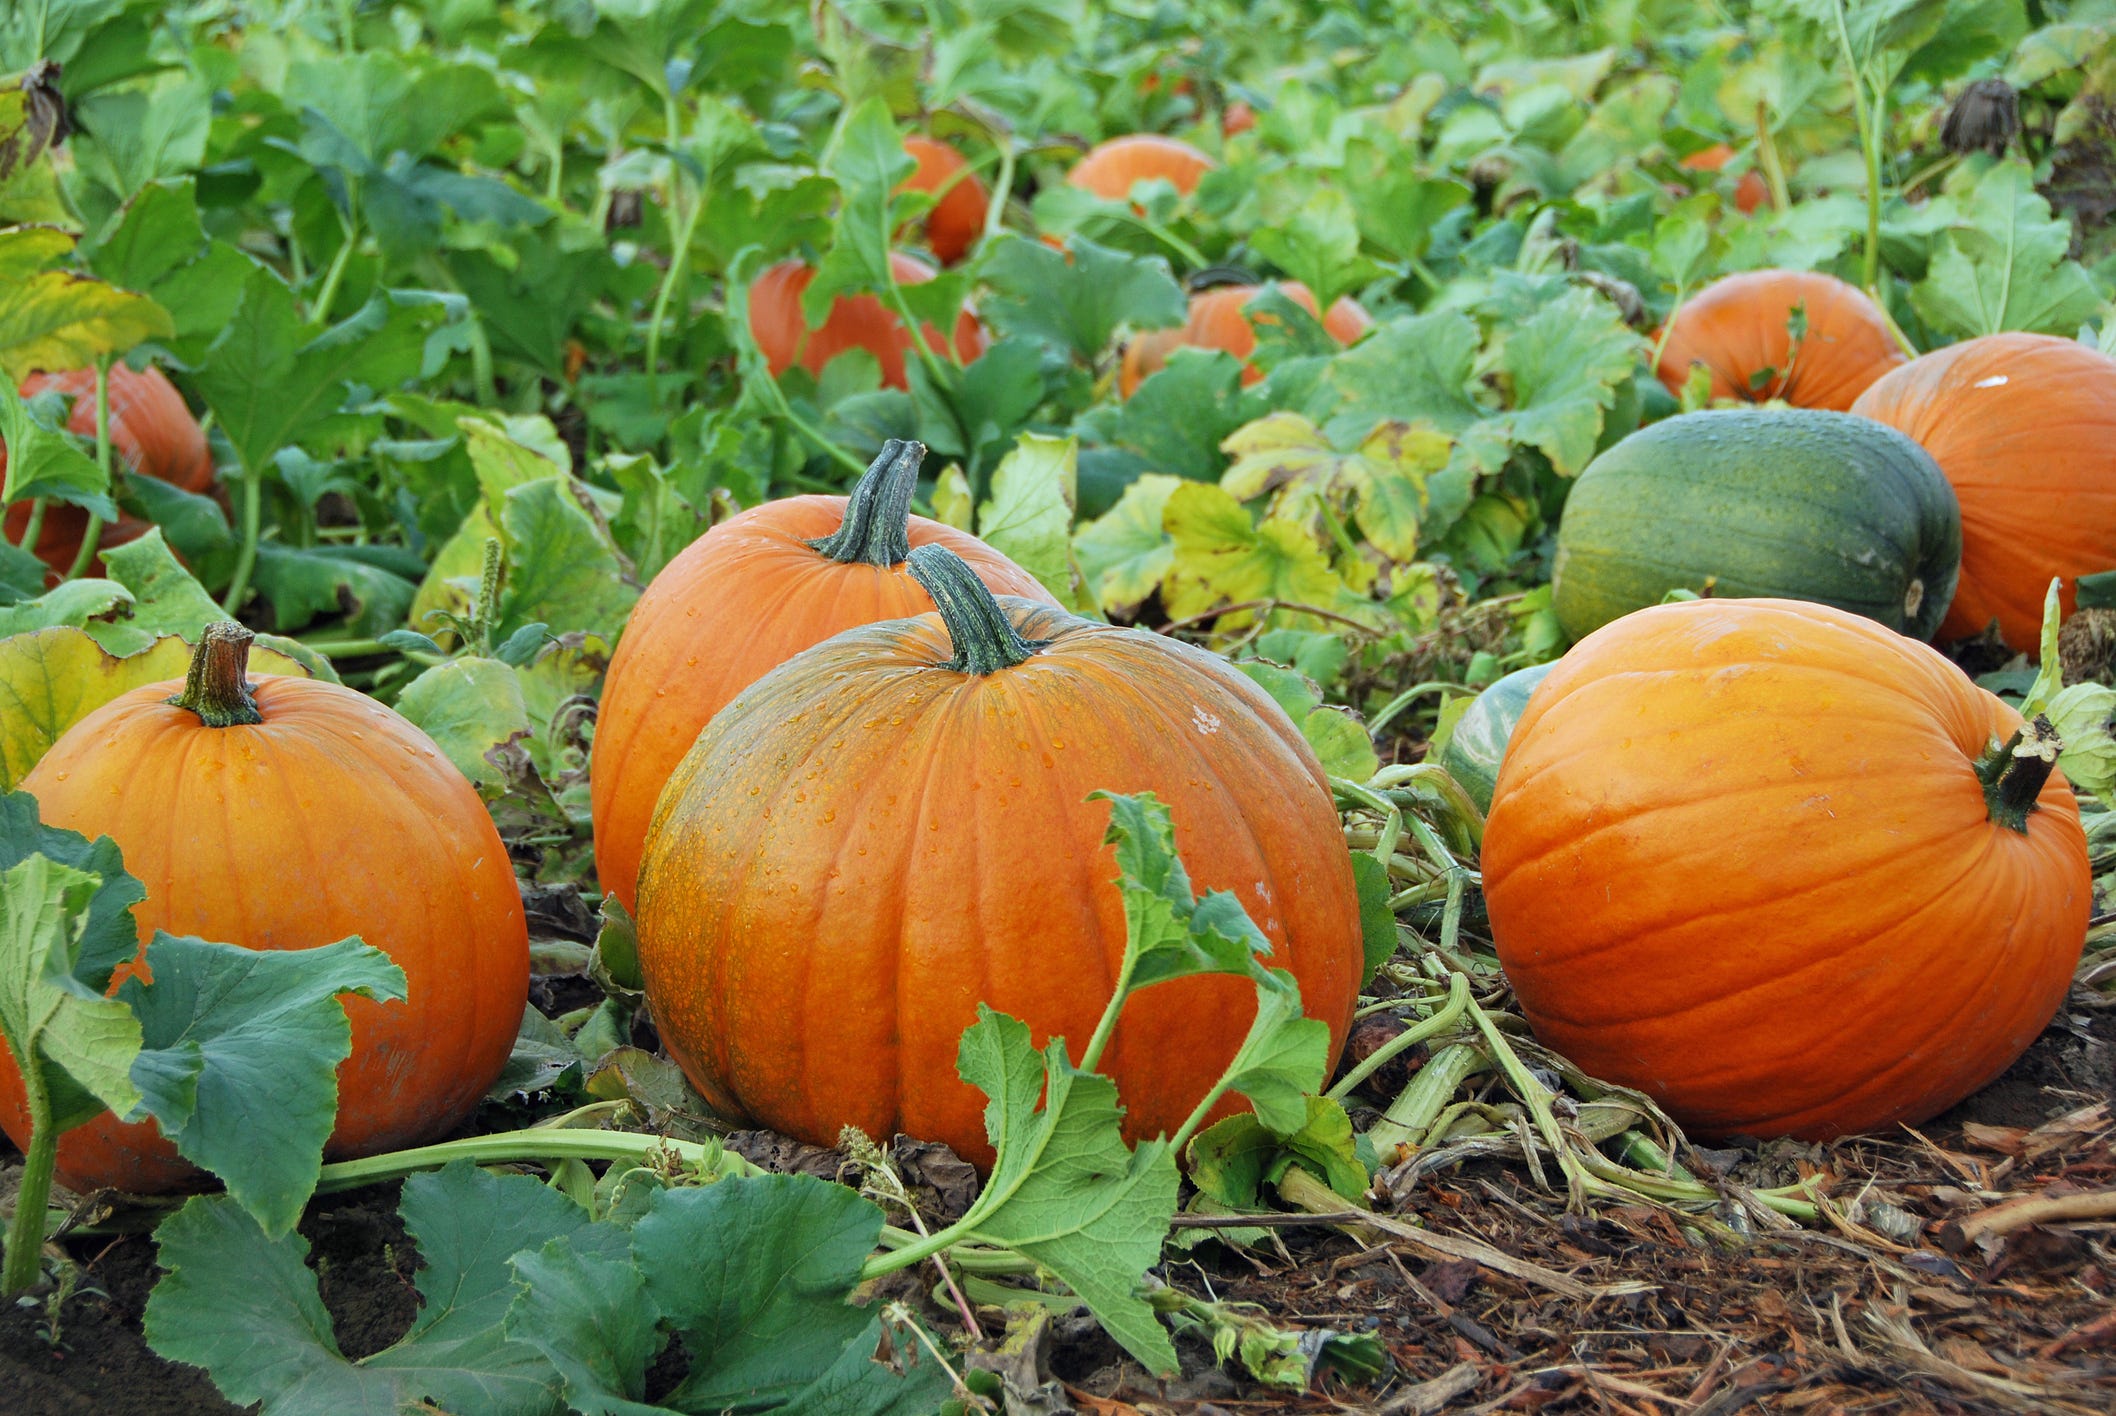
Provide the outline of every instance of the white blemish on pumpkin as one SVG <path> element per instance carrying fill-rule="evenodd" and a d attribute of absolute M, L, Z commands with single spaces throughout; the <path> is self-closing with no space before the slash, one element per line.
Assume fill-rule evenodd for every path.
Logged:
<path fill-rule="evenodd" d="M 1209 735 L 1217 733 L 1222 725 L 1222 720 L 1216 715 L 1208 711 L 1200 705 L 1193 704 L 1192 724 L 1199 733 Z"/>
<path fill-rule="evenodd" d="M 2002 374 L 1998 374 L 1976 381 L 1971 387 L 1981 389 L 2005 386 L 2009 381 L 2009 376 Z"/>

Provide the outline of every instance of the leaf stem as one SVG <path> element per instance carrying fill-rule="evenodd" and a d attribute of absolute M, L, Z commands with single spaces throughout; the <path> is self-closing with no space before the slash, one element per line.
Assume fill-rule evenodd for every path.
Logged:
<path fill-rule="evenodd" d="M 241 513 L 242 517 L 242 540 L 237 559 L 222 605 L 223 612 L 234 618 L 247 597 L 256 560 L 261 529 L 262 470 L 254 470 L 245 466 L 243 472 Z"/>
<path fill-rule="evenodd" d="M 16 543 L 18 548 L 34 553 L 46 516 L 48 500 L 40 496 L 31 500 L 29 513 L 21 536 Z"/>
<path fill-rule="evenodd" d="M 110 355 L 98 356 L 95 365 L 95 415 L 97 458 L 107 491 L 112 475 L 112 454 L 110 430 L 110 390 L 109 381 Z M 91 512 L 76 557 L 64 578 L 68 580 L 78 579 L 86 573 L 97 553 L 103 529 L 102 519 Z"/>
<path fill-rule="evenodd" d="M 330 310 L 335 299 L 357 240 L 358 222 L 341 218 L 341 228 L 345 237 L 326 272 L 323 284 L 316 301 L 311 305 L 311 323 L 321 326 L 328 324 Z"/>
<path fill-rule="evenodd" d="M 707 191 L 702 186 L 684 213 L 669 264 L 656 295 L 647 332 L 646 367 L 650 394 L 660 407 L 658 378 L 662 329 L 677 282 L 687 276 L 691 242 L 707 201 Z M 679 166 L 675 175 L 675 190 L 679 195 L 685 190 Z"/>
<path fill-rule="evenodd" d="M 1860 67 L 1849 34 L 1845 0 L 1834 0 L 1833 11 L 1843 56 L 1852 81 L 1856 122 L 1866 167 L 1868 223 L 1862 265 L 1863 285 L 1869 294 L 1875 293 L 1879 278 L 1880 156 L 1877 116 L 1870 106 L 1865 76 Z"/>
<path fill-rule="evenodd" d="M 24 1164 L 14 1201 L 14 1211 L 7 1235 L 4 1268 L 0 1268 L 0 1297 L 12 1297 L 32 1287 L 39 1279 L 47 1219 L 46 1211 L 56 1163 L 58 1132 L 54 1125 L 48 1087 L 35 1057 L 20 1066 L 30 1124 L 30 1140 L 24 1154 Z"/>
<path fill-rule="evenodd" d="M 1325 1095 L 1341 1101 L 1384 1065 L 1410 1047 L 1454 1028 L 1469 1004 L 1470 990 L 1467 975 L 1451 971 L 1448 997 L 1443 1005 L 1431 1015 L 1399 1034 L 1345 1074 Z M 1448 905 L 1449 914 L 1459 926 L 1461 899 L 1458 873 L 1451 881 Z"/>

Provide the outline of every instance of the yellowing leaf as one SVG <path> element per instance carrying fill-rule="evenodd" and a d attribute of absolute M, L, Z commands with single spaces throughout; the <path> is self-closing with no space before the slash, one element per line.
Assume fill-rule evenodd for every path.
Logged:
<path fill-rule="evenodd" d="M 1164 525 L 1173 538 L 1174 556 L 1166 603 L 1171 616 L 1179 619 L 1204 614 L 1219 606 L 1264 601 L 1353 613 L 1369 609 L 1332 571 L 1322 551 L 1303 527 L 1281 520 L 1252 521 L 1250 513 L 1224 489 L 1210 484 L 1187 483 L 1174 489 L 1164 511 Z"/>
<path fill-rule="evenodd" d="M 97 708 L 135 687 L 184 678 L 191 648 L 176 636 L 164 636 L 142 651 L 121 658 L 107 653 L 89 634 L 77 628 L 56 627 L 0 639 L 0 790 L 12 790 L 63 732 Z M 292 658 L 255 645 L 250 654 L 250 673 L 307 676 L 307 670 Z"/>
<path fill-rule="evenodd" d="M 1398 563 L 1411 561 L 1417 553 L 1420 523 L 1427 503 L 1426 478 L 1447 466 L 1453 445 L 1445 435 L 1430 427 L 1388 420 L 1378 424 L 1359 447 L 1363 470 L 1357 512 L 1361 530 L 1373 545 Z"/>
<path fill-rule="evenodd" d="M 16 228 L 0 231 L 0 370 L 17 382 L 34 370 L 64 371 L 84 367 L 101 354 L 122 353 L 147 339 L 174 336 L 174 326 L 167 312 L 147 297 L 117 289 L 93 278 L 48 267 L 72 249 L 72 237 L 46 228 Z"/>
<path fill-rule="evenodd" d="M 1242 501 L 1269 493 L 1273 496 L 1268 513 L 1271 518 L 1305 524 L 1325 508 L 1337 518 L 1356 500 L 1360 525 L 1370 543 L 1393 560 L 1404 563 L 1416 557 L 1428 476 L 1448 465 L 1452 440 L 1429 425 L 1382 419 L 1352 452 L 1338 451 L 1323 430 L 1301 414 L 1280 411 L 1245 425 L 1221 444 L 1234 461 L 1220 481 L 1224 489 Z"/>
<path fill-rule="evenodd" d="M 932 503 L 935 520 L 965 532 L 974 530 L 974 504 L 967 478 L 959 464 L 951 462 L 937 478 Z"/>
<path fill-rule="evenodd" d="M 1172 494 L 1185 483 L 1182 478 L 1148 472 L 1127 486 L 1117 504 L 1101 517 L 1081 528 L 1074 538 L 1074 549 L 1088 586 L 1105 613 L 1122 613 L 1137 607 L 1158 589 L 1174 558 L 1173 544 L 1163 526 L 1164 511 Z"/>

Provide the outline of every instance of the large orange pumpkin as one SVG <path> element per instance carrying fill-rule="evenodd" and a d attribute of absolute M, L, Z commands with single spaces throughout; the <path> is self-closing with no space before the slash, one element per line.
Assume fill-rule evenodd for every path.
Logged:
<path fill-rule="evenodd" d="M 941 612 L 848 631 L 761 678 L 710 722 L 671 780 L 656 813 L 640 878 L 639 955 L 654 1016 L 670 1053 L 716 1107 L 810 1141 L 832 1142 L 844 1125 L 941 1141 L 988 1166 L 982 1096 L 956 1075 L 958 1041 L 982 1002 L 1024 1020 L 1039 1043 L 1062 1034 L 1077 1059 L 1108 1001 L 1127 936 L 1105 805 L 1089 793 L 1154 791 L 1171 809 L 1178 846 L 1197 890 L 1231 889 L 1273 945 L 1269 962 L 1296 975 L 1306 1012 L 1330 1025 L 1333 1059 L 1348 1027 L 1363 964 L 1355 887 L 1326 776 L 1299 731 L 1269 697 L 1218 657 L 1164 636 L 1096 623 L 1020 599 L 995 600 L 971 571 L 939 546 L 911 555 Z M 1241 977 L 1209 976 L 1158 984 L 1134 996 L 1101 1061 L 1120 1089 L 1131 1138 L 1173 1132 L 1221 1074 L 1254 1015 L 1254 988 Z"/>
<path fill-rule="evenodd" d="M 2065 612 L 2073 610 L 2077 576 L 2116 568 L 2116 361 L 2073 340 L 2035 334 L 2005 333 L 1979 337 L 1926 354 L 1878 380 L 1852 407 L 1854 413 L 1888 423 L 1924 446 L 1952 484 L 1960 504 L 1963 542 L 1961 573 L 1952 605 L 1939 633 L 1942 640 L 1973 636 L 1995 620 L 2009 648 L 2037 653 L 2043 605 L 2051 579 L 2062 577 Z"/>
<path fill-rule="evenodd" d="M 108 373 L 111 446 L 133 472 L 166 481 L 190 492 L 204 492 L 212 481 L 213 466 L 204 434 L 179 393 L 159 368 L 136 372 L 123 363 L 114 363 Z M 34 373 L 21 384 L 20 393 L 26 398 L 51 389 L 70 395 L 74 400 L 67 426 L 73 433 L 92 438 L 97 427 L 92 367 L 55 374 Z M 49 505 L 34 551 L 49 567 L 61 573 L 69 569 L 78 552 L 88 519 L 84 509 L 63 504 Z M 123 514 L 118 521 L 102 529 L 100 544 L 112 547 L 136 538 L 148 528 L 145 522 Z M 3 528 L 10 542 L 20 539 L 31 512 L 27 502 L 7 507 Z M 4 445 L 0 445 L 0 474 L 4 474 L 6 459 Z"/>
<path fill-rule="evenodd" d="M 899 316 L 871 292 L 837 297 L 821 328 L 807 327 L 801 300 L 815 272 L 799 260 L 786 260 L 768 268 L 756 278 L 749 291 L 749 321 L 751 330 L 775 377 L 797 364 L 818 376 L 830 361 L 851 348 L 866 349 L 879 361 L 884 387 L 907 389 L 905 361 L 911 350 L 911 338 Z M 967 302 L 955 323 L 951 342 L 956 359 L 966 364 L 981 356 L 986 344 L 981 326 Z M 935 271 L 923 261 L 901 252 L 891 254 L 892 271 L 899 285 L 916 285 L 932 279 Z M 950 339 L 929 323 L 921 328 L 929 347 L 938 352 L 948 351 Z"/>
<path fill-rule="evenodd" d="M 1736 186 L 1734 197 L 1736 209 L 1745 216 L 1750 214 L 1771 201 L 1767 184 L 1761 172 L 1752 167 L 1742 174 Z M 1684 170 L 1705 173 L 1719 173 L 1735 157 L 1735 150 L 1729 145 L 1722 143 L 1707 147 L 1682 160 L 1680 165 Z"/>
<path fill-rule="evenodd" d="M 1162 367 L 1176 348 L 1187 347 L 1225 350 L 1246 363 L 1241 380 L 1250 385 L 1262 379 L 1262 370 L 1247 362 L 1257 343 L 1256 331 L 1243 308 L 1259 294 L 1259 286 L 1232 284 L 1192 295 L 1186 322 L 1179 328 L 1144 332 L 1126 344 L 1120 369 L 1120 392 L 1128 399 L 1145 378 Z M 1341 344 L 1351 344 L 1373 325 L 1364 308 L 1348 297 L 1340 297 L 1321 318 L 1324 329 Z M 1302 282 L 1280 281 L 1277 288 L 1312 315 L 1318 314 L 1315 297 Z"/>
<path fill-rule="evenodd" d="M 1823 1138 L 1925 1120 L 1995 1078 L 2034 1040 L 2064 998 L 2083 943 L 2093 892 L 2086 844 L 2072 791 L 2042 756 L 2008 753 L 2021 718 L 1933 650 L 1856 615 L 1803 602 L 1707 599 L 1645 609 L 1603 627 L 1574 646 L 1534 693 L 1510 740 L 1495 789 L 1481 861 L 1498 956 L 1538 1037 L 1592 1074 L 1651 1093 L 1677 1120 L 1703 1134 Z"/>
<path fill-rule="evenodd" d="M 1182 140 L 1154 134 L 1133 134 L 1108 140 L 1087 152 L 1066 175 L 1068 183 L 1110 201 L 1127 201 L 1135 183 L 1156 179 L 1168 180 L 1183 196 L 1193 193 L 1205 174 L 1217 165 L 1209 155 Z"/>
<path fill-rule="evenodd" d="M 348 1159 L 438 1138 L 469 1115 L 509 1057 L 526 1002 L 529 958 L 525 920 L 508 854 L 476 792 L 424 733 L 376 701 L 336 684 L 291 677 L 244 678 L 250 632 L 222 623 L 207 628 L 187 681 L 146 686 L 119 696 L 69 729 L 22 781 L 49 824 L 115 840 L 148 895 L 134 910 L 143 948 L 157 929 L 260 949 L 306 948 L 356 935 L 389 954 L 407 977 L 405 1002 L 346 999 L 353 1053 L 338 1069 L 340 1107 L 327 1154 Z M 127 1125 L 108 1112 L 60 1137 L 57 1176 L 72 1189 L 165 1190 L 193 1173 L 150 1121 Z M 19 1147 L 27 1143 L 28 1119 L 20 1073 L 0 1047 L 0 1125 Z"/>
<path fill-rule="evenodd" d="M 929 138 L 914 136 L 905 139 L 905 150 L 918 163 L 915 172 L 902 183 L 900 189 L 941 194 L 923 220 L 926 243 L 943 266 L 958 263 L 982 236 L 990 207 L 987 190 L 955 148 Z"/>
<path fill-rule="evenodd" d="M 598 878 L 628 909 L 632 904 L 648 824 L 663 786 L 710 718 L 752 682 L 790 657 L 848 628 L 928 612 L 933 602 L 903 564 L 912 547 L 938 543 L 961 555 L 997 592 L 1051 601 L 1032 575 L 969 534 L 909 512 L 924 447 L 917 443 L 891 441 L 848 498 L 811 494 L 768 503 L 731 517 L 688 546 L 657 575 L 634 609 L 607 672 L 591 758 L 591 805 Z"/>
<path fill-rule="evenodd" d="M 1693 364 L 1703 363 L 1711 373 L 1711 397 L 1761 402 L 1777 399 L 1801 407 L 1846 411 L 1869 384 L 1905 360 L 1881 311 L 1864 292 L 1832 276 L 1813 272 L 1762 270 L 1721 278 L 1679 306 L 1666 337 L 1656 372 L 1665 385 L 1680 396 Z M 1789 325 L 1796 305 L 1805 311 L 1807 331 L 1795 349 Z"/>

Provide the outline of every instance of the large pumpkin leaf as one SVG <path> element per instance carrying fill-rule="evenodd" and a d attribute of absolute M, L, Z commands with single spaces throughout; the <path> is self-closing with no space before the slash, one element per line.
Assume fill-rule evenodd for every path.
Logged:
<path fill-rule="evenodd" d="M 426 1262 L 415 1281 L 424 1302 L 410 1332 L 396 1344 L 356 1363 L 342 1356 L 307 1259 L 309 1244 L 296 1233 L 272 1238 L 228 1196 L 195 1197 L 157 1229 L 159 1263 L 169 1272 L 151 1295 L 143 1323 L 148 1341 L 162 1356 L 205 1368 L 223 1394 L 239 1404 L 261 1403 L 265 1416 L 391 1416 L 424 1401 L 452 1411 L 549 1411 L 557 1375 L 535 1347 L 509 1339 L 502 1324 L 519 1288 L 509 1259 L 591 1226 L 587 1212 L 555 1189 L 525 1176 L 491 1176 L 465 1161 L 405 1181 L 400 1211 Z"/>
<path fill-rule="evenodd" d="M 397 710 L 434 740 L 451 762 L 477 787 L 497 790 L 505 785 L 503 775 L 485 757 L 491 749 L 533 729 L 516 669 L 495 659 L 472 656 L 450 660 L 427 669 L 403 689 L 396 704 Z"/>
<path fill-rule="evenodd" d="M 71 1084 L 55 1098 L 55 1122 L 62 1129 L 90 1119 L 98 1108 L 81 1100 L 82 1095 L 124 1114 L 141 1099 L 128 1073 L 140 1046 L 140 1023 L 123 1001 L 107 998 L 76 976 L 92 905 L 102 884 L 102 877 L 33 853 L 0 875 L 0 1031 L 18 1064 L 38 1066 L 49 1081 Z"/>
<path fill-rule="evenodd" d="M 111 699 L 141 685 L 184 679 L 191 648 L 176 636 L 162 636 L 137 652 L 121 657 L 108 653 L 89 633 L 73 627 L 55 627 L 0 638 L 0 790 L 12 790 L 66 729 Z M 309 671 L 301 662 L 258 644 L 249 653 L 252 674 L 307 675 Z"/>
<path fill-rule="evenodd" d="M 403 1000 L 405 977 L 388 956 L 355 937 L 311 948 L 262 950 L 158 932 L 144 954 L 152 984 L 129 978 L 116 995 L 139 1019 L 143 1043 L 129 1075 L 141 1093 L 141 1107 L 185 1158 L 215 1173 L 269 1236 L 290 1232 L 315 1188 L 324 1145 L 334 1127 L 338 1106 L 337 1066 L 351 1054 L 351 1031 L 339 996 L 351 993 L 375 1000 Z"/>
<path fill-rule="evenodd" d="M 1179 477 L 1148 473 L 1130 484 L 1113 508 L 1078 531 L 1073 544 L 1087 587 L 1104 613 L 1125 613 L 1137 607 L 1157 590 L 1174 560 L 1174 544 L 1163 525 L 1164 512 L 1173 493 L 1184 483 Z"/>
<path fill-rule="evenodd" d="M 979 509 L 977 523 L 979 537 L 1035 576 L 1062 604 L 1078 609 L 1080 601 L 1070 557 L 1070 533 L 1076 496 L 1078 449 L 1077 439 L 1025 433 L 994 471 L 990 496 Z"/>
<path fill-rule="evenodd" d="M 52 267 L 73 249 L 73 237 L 47 227 L 0 229 L 0 372 L 17 382 L 34 370 L 64 371 L 84 367 L 100 355 L 124 353 L 143 341 L 172 335 L 175 329 L 168 313 L 146 296 L 117 289 L 91 277 Z"/>
<path fill-rule="evenodd" d="M 11 503 L 38 497 L 80 506 L 107 522 L 116 519 L 117 510 L 109 495 L 110 478 L 106 470 L 78 446 L 56 418 L 44 419 L 21 398 L 10 380 L 0 380 L 0 446 L 6 450 L 6 474 L 0 502 Z"/>
<path fill-rule="evenodd" d="M 1164 258 L 1128 255 L 1074 235 L 1062 251 L 1009 232 L 996 240 L 982 268 L 992 293 L 980 302 L 980 312 L 997 330 L 1041 339 L 1087 364 L 1101 355 L 1120 326 L 1137 330 L 1172 327 L 1183 322 L 1188 306 Z"/>
<path fill-rule="evenodd" d="M 2103 301 L 2091 275 L 2066 256 L 2073 236 L 2070 223 L 2051 214 L 2049 205 L 2035 189 L 2032 172 L 2022 163 L 2007 163 L 1984 173 L 1966 200 L 1958 203 L 1958 223 L 1940 237 L 1926 278 L 1911 291 L 1912 304 L 1928 322 L 1955 335 L 1974 336 L 2012 330 L 2070 334 L 2098 311 Z"/>

